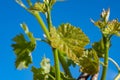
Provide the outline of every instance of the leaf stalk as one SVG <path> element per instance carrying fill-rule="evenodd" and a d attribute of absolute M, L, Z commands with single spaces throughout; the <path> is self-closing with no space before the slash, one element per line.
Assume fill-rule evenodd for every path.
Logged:
<path fill-rule="evenodd" d="M 60 80 L 60 70 L 59 61 L 58 54 L 58 50 L 57 49 L 53 49 L 54 60 L 55 68 L 55 74 L 56 80 Z"/>

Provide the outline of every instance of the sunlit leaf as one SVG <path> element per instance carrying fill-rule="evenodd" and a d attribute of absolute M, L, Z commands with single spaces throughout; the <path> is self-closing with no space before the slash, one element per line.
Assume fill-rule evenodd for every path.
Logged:
<path fill-rule="evenodd" d="M 33 5 L 35 6 L 30 7 L 30 10 L 37 11 L 45 13 L 47 10 L 46 4 L 45 3 L 37 2 Z"/>
<path fill-rule="evenodd" d="M 50 37 L 51 45 L 53 48 L 56 48 L 63 52 L 67 54 L 67 56 L 71 59 L 76 63 L 80 63 L 78 61 L 78 59 L 82 54 L 85 46 L 89 43 L 89 39 L 88 38 L 80 29 L 73 26 L 69 24 L 63 24 L 59 26 L 57 30 L 56 29 L 55 27 L 51 27 L 50 31 L 51 39 Z"/>
<path fill-rule="evenodd" d="M 17 36 L 13 38 L 13 41 L 16 43 L 12 44 L 12 46 L 14 49 L 14 50 L 16 57 L 16 61 L 15 62 L 16 68 L 20 69 L 27 68 L 29 65 L 30 64 L 32 63 L 32 59 L 31 52 L 35 49 L 36 43 L 36 42 L 31 32 L 30 33 L 27 27 L 28 26 L 24 26 L 25 33 L 27 34 L 30 41 L 28 41 L 25 39 L 23 34 L 17 35 Z"/>
<path fill-rule="evenodd" d="M 104 34 L 114 35 L 112 34 L 114 34 L 118 36 L 120 36 L 120 22 L 117 21 L 119 20 L 111 20 L 113 21 L 109 21 L 106 28 L 105 27 Z"/>
<path fill-rule="evenodd" d="M 94 24 L 96 26 L 102 30 L 105 28 L 109 19 L 110 13 L 110 9 L 106 10 L 103 9 L 103 11 L 100 16 L 100 19 L 99 20 L 95 22 L 96 21 L 91 20 Z"/>
<path fill-rule="evenodd" d="M 96 26 L 101 29 L 101 30 L 105 28 L 107 23 L 100 20 L 99 20 L 95 22 L 93 22 L 95 26 Z"/>
<path fill-rule="evenodd" d="M 105 35 L 110 36 L 115 35 L 120 36 L 120 21 L 119 23 L 117 19 L 111 21 L 107 21 L 109 20 L 110 10 L 110 9 L 106 10 L 102 10 L 104 11 L 101 13 L 101 18 L 97 21 L 96 22 L 92 20 L 91 20 L 94 24 L 96 26 L 100 28 L 101 32 Z"/>
<path fill-rule="evenodd" d="M 89 50 L 85 50 L 82 56 L 82 57 L 79 58 L 81 67 L 80 71 L 84 73 L 87 73 L 91 75 L 98 73 L 99 69 L 99 59 L 96 53 L 97 52 L 92 49 Z"/>

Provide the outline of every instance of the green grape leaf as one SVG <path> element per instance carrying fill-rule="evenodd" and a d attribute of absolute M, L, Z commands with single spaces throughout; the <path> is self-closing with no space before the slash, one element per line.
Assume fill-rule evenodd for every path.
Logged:
<path fill-rule="evenodd" d="M 110 13 L 110 9 L 106 10 L 103 9 L 103 10 L 100 16 L 101 16 L 100 20 L 96 21 L 96 22 L 93 20 L 91 20 L 94 24 L 96 26 L 102 30 L 105 28 L 107 23 L 109 19 Z"/>
<path fill-rule="evenodd" d="M 33 76 L 34 80 L 46 80 L 47 79 L 51 80 L 53 79 L 49 78 L 48 74 L 49 74 L 51 69 L 49 68 L 51 68 L 50 63 L 50 59 L 45 57 L 46 56 L 44 56 L 40 64 L 41 68 L 38 68 L 32 67 L 32 71 L 34 74 L 34 78 Z"/>
<path fill-rule="evenodd" d="M 42 12 L 43 13 L 47 12 L 47 8 L 45 3 L 37 2 L 33 5 L 33 6 L 29 8 L 30 10 Z"/>
<path fill-rule="evenodd" d="M 45 80 L 43 79 L 47 76 L 44 74 L 42 74 L 44 70 L 42 68 L 38 68 L 32 67 L 32 70 L 31 70 L 33 73 L 33 80 Z"/>
<path fill-rule="evenodd" d="M 32 67 L 32 70 L 31 71 L 33 72 L 33 76 L 35 77 L 33 77 L 34 79 L 35 80 L 55 80 L 55 67 L 50 66 L 50 62 L 49 58 L 44 57 L 41 62 L 40 65 L 42 67 L 38 68 Z M 67 76 L 62 72 L 60 72 L 61 76 L 61 80 L 75 80 L 73 79 L 72 79 Z"/>
<path fill-rule="evenodd" d="M 97 73 L 98 73 L 99 69 L 99 59 L 97 55 L 95 50 L 93 49 L 88 49 L 90 50 L 85 50 L 82 56 L 82 57 L 79 58 L 80 63 L 81 67 L 80 71 L 84 73 L 89 73 L 87 74 L 93 75 Z"/>
<path fill-rule="evenodd" d="M 100 42 L 94 42 L 92 45 L 93 48 L 96 52 L 98 56 L 98 57 L 102 58 L 100 57 L 104 57 L 104 53 L 105 53 L 103 40 L 98 41 Z"/>
<path fill-rule="evenodd" d="M 120 21 L 119 23 L 117 19 L 115 20 L 109 21 L 106 28 L 105 29 L 103 33 L 105 34 L 114 35 L 114 34 L 118 36 L 120 36 Z"/>
<path fill-rule="evenodd" d="M 38 68 L 32 67 L 32 70 L 31 70 L 33 73 L 33 80 L 55 80 L 55 68 L 51 66 L 50 71 L 49 73 L 45 74 L 42 73 L 44 72 L 43 68 Z M 60 80 L 76 80 L 71 78 L 70 78 L 67 76 L 62 72 L 60 72 L 61 78 Z"/>
<path fill-rule="evenodd" d="M 91 22 L 95 23 L 93 24 L 102 30 L 103 29 L 106 27 L 106 22 L 104 22 L 100 20 L 99 20 L 95 22 L 93 21 Z"/>
<path fill-rule="evenodd" d="M 22 70 L 20 69 L 27 68 L 29 65 L 30 64 L 32 63 L 32 59 L 31 52 L 35 49 L 36 43 L 36 42 L 31 32 L 30 33 L 26 25 L 24 23 L 24 28 L 22 29 L 24 29 L 26 34 L 27 34 L 29 39 L 31 40 L 29 41 L 25 40 L 24 35 L 23 34 L 17 35 L 17 36 L 13 38 L 13 41 L 16 43 L 12 44 L 12 46 L 16 56 L 17 57 L 15 62 L 16 68 Z M 23 28 L 23 23 L 22 26 Z"/>
<path fill-rule="evenodd" d="M 109 20 L 110 13 L 110 9 L 107 10 L 103 10 L 103 12 L 101 14 L 101 18 L 97 21 L 96 22 L 92 20 L 91 20 L 94 24 L 95 26 L 99 27 L 103 34 L 109 36 L 113 35 L 120 36 L 120 21 L 119 23 L 117 19 L 111 21 L 107 21 Z"/>
<path fill-rule="evenodd" d="M 75 27 L 70 24 L 66 23 L 68 24 L 63 24 L 59 26 L 57 30 L 56 29 L 55 27 L 51 27 L 50 30 L 51 39 L 50 37 L 51 45 L 53 48 L 56 48 L 63 52 L 67 54 L 68 57 L 76 63 L 80 63 L 78 61 L 78 59 L 82 54 L 85 46 L 89 43 L 89 39 L 80 29 Z"/>

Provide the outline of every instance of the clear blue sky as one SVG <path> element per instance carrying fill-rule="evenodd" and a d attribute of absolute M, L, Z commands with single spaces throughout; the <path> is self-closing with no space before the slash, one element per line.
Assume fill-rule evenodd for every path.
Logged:
<path fill-rule="evenodd" d="M 35 19 L 32 15 L 27 12 L 16 3 L 15 4 L 15 0 L 0 0 L 0 44 L 0 80 L 32 80 L 33 77 L 31 76 L 33 75 L 29 68 L 25 70 L 20 71 L 16 69 L 14 64 L 15 60 L 15 56 L 11 47 L 12 42 L 12 38 L 18 34 L 23 32 L 19 24 L 23 22 L 25 22 L 29 27 L 30 31 L 34 33 L 35 37 L 42 37 L 43 39 L 43 32 L 39 26 L 38 22 Z M 71 24 L 81 28 L 87 35 L 90 38 L 91 42 L 92 43 L 99 40 L 101 37 L 101 35 L 98 28 L 93 25 L 90 21 L 90 18 L 93 18 L 95 20 L 99 19 L 99 16 L 103 8 L 108 9 L 106 8 L 110 8 L 111 10 L 110 19 L 118 18 L 120 21 L 120 0 L 67 0 L 64 2 L 58 2 L 54 5 L 52 13 L 52 17 L 53 23 L 56 27 L 57 26 L 62 23 L 67 23 L 67 22 L 71 23 Z M 39 67 L 39 63 L 44 55 L 45 53 L 46 57 L 47 57 L 51 59 L 51 63 L 53 66 L 53 60 L 51 52 L 51 50 L 47 44 L 38 42 L 36 50 L 33 53 L 33 63 L 30 67 L 33 65 L 34 65 L 37 67 Z M 120 38 L 115 36 L 115 37 L 112 38 L 112 43 L 113 43 L 109 53 L 112 58 L 120 64 Z M 107 80 L 113 80 L 113 77 L 117 74 L 117 70 L 115 66 L 110 62 L 109 65 L 110 65 L 108 71 Z M 73 70 L 71 70 L 74 76 L 77 77 L 79 74 L 78 69 L 80 68 L 76 67 L 78 68 L 70 68 Z M 23 0 L 24 3 L 27 0 Z M 34 1 L 36 0 L 32 0 Z"/>

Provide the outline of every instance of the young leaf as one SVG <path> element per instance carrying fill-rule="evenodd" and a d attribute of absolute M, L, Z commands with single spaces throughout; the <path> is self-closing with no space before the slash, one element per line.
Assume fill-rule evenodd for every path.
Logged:
<path fill-rule="evenodd" d="M 119 23 L 117 19 L 115 20 L 109 21 L 106 28 L 105 27 L 104 34 L 105 34 L 109 35 L 107 34 L 112 35 L 120 36 L 120 21 Z"/>
<path fill-rule="evenodd" d="M 101 30 L 105 28 L 107 23 L 100 20 L 99 20 L 95 22 L 93 21 L 92 21 L 94 24 L 96 26 L 101 29 Z"/>
<path fill-rule="evenodd" d="M 32 67 L 33 76 L 34 80 L 55 80 L 55 67 L 50 66 L 50 60 L 49 59 L 44 57 L 41 62 L 40 64 L 41 68 L 38 68 Z M 61 74 L 61 80 L 75 80 L 68 77 L 70 76 L 66 76 L 63 72 L 59 73 Z"/>
<path fill-rule="evenodd" d="M 50 60 L 48 58 L 44 57 L 41 62 L 40 64 L 42 69 L 44 70 L 43 74 L 49 73 L 50 71 Z"/>
<path fill-rule="evenodd" d="M 80 71 L 84 73 L 91 74 L 89 75 L 93 75 L 97 73 L 98 73 L 99 69 L 99 59 L 96 53 L 97 52 L 93 50 L 95 49 L 91 49 L 89 50 L 85 50 L 82 56 L 82 57 L 79 58 L 79 60 L 81 67 Z"/>
<path fill-rule="evenodd" d="M 30 7 L 29 9 L 34 11 L 38 11 L 44 13 L 47 11 L 47 8 L 45 3 L 37 2 L 33 5 L 35 6 Z"/>
<path fill-rule="evenodd" d="M 41 62 L 41 64 L 40 62 L 41 68 L 38 68 L 32 67 L 32 71 L 34 74 L 34 80 L 47 80 L 45 79 L 49 80 L 48 79 L 51 80 L 52 80 L 51 77 L 48 76 L 48 75 L 50 72 L 50 60 L 48 58 L 44 57 Z"/>
<path fill-rule="evenodd" d="M 105 28 L 107 23 L 109 19 L 110 13 L 110 9 L 106 10 L 103 9 L 103 11 L 100 16 L 101 16 L 100 20 L 96 21 L 96 22 L 92 20 L 91 20 L 94 24 L 96 26 L 102 30 Z"/>
<path fill-rule="evenodd" d="M 31 32 L 30 33 L 27 27 L 27 26 L 24 25 L 24 28 L 22 29 L 24 29 L 26 34 L 27 34 L 29 39 L 31 40 L 29 41 L 25 40 L 24 36 L 22 35 L 24 34 L 17 35 L 14 39 L 13 37 L 13 41 L 16 43 L 12 44 L 13 49 L 14 47 L 14 53 L 15 51 L 16 57 L 17 57 L 15 62 L 16 68 L 20 69 L 27 68 L 29 65 L 30 64 L 32 63 L 32 59 L 31 52 L 35 49 L 36 43 L 36 42 Z"/>
<path fill-rule="evenodd" d="M 95 26 L 99 27 L 103 34 L 109 36 L 115 35 L 120 36 L 120 21 L 119 23 L 117 19 L 111 21 L 107 21 L 109 20 L 110 10 L 110 9 L 107 10 L 103 10 L 103 12 L 102 12 L 100 20 L 96 21 L 96 22 L 92 20 L 92 22 L 93 22 Z"/>
<path fill-rule="evenodd" d="M 95 50 L 98 56 L 98 57 L 102 58 L 100 57 L 104 57 L 105 50 L 104 49 L 104 44 L 103 40 L 98 41 L 100 42 L 96 42 L 92 44 L 93 49 Z"/>
<path fill-rule="evenodd" d="M 62 26 L 61 24 L 57 30 L 56 29 L 55 27 L 51 27 L 50 31 L 51 39 L 50 37 L 51 45 L 53 48 L 56 48 L 63 52 L 67 54 L 68 57 L 76 63 L 80 63 L 78 62 L 78 58 L 82 55 L 84 49 L 84 45 L 85 46 L 89 43 L 89 39 L 88 38 L 80 29 L 73 26 L 69 24 L 62 24 Z"/>
<path fill-rule="evenodd" d="M 32 70 L 31 70 L 33 73 L 33 80 L 45 80 L 46 75 L 45 74 L 41 74 L 45 71 L 41 68 L 38 68 L 32 67 Z"/>
<path fill-rule="evenodd" d="M 33 77 L 34 80 L 55 80 L 55 68 L 51 66 L 50 68 L 50 72 L 46 74 L 42 74 L 44 70 L 42 69 L 44 68 L 38 68 L 32 67 Z M 61 75 L 61 79 L 59 80 L 76 80 L 71 78 L 70 78 L 67 76 L 62 72 L 60 73 Z"/>

